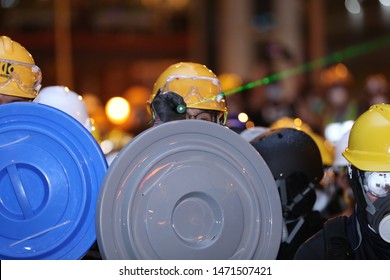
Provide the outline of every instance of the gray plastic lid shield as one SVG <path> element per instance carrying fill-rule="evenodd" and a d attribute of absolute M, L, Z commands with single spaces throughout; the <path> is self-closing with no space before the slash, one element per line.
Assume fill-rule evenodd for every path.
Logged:
<path fill-rule="evenodd" d="M 225 127 L 209 122 L 194 120 L 169 122 L 149 129 L 138 135 L 122 149 L 109 167 L 100 189 L 96 211 L 97 237 L 99 248 L 104 259 L 275 259 L 279 248 L 282 230 L 282 217 L 280 201 L 276 185 L 268 166 L 254 148 L 239 135 Z"/>

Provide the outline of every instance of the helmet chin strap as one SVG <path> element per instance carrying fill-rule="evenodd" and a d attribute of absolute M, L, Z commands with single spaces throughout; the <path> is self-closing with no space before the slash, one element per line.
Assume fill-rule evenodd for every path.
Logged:
<path fill-rule="evenodd" d="M 359 221 L 358 223 L 357 218 L 354 219 L 356 219 L 357 231 L 359 239 L 359 241 L 357 245 L 353 250 L 357 250 L 357 249 L 361 244 L 362 240 L 362 236 Z M 356 210 L 356 207 L 355 208 Z"/>
<path fill-rule="evenodd" d="M 276 181 L 277 187 L 278 187 L 280 191 L 280 195 L 282 206 L 284 211 L 286 211 L 291 212 L 295 205 L 302 201 L 302 200 L 310 190 L 314 189 L 315 185 L 314 184 L 310 182 L 306 188 L 300 193 L 299 193 L 294 197 L 292 202 L 288 205 L 287 193 L 287 189 L 285 181 L 285 179 L 277 179 Z"/>
<path fill-rule="evenodd" d="M 283 242 L 290 244 L 291 242 L 299 231 L 300 229 L 304 223 L 304 219 L 302 216 L 297 219 L 293 221 L 288 221 L 285 219 L 283 219 L 282 239 L 282 243 Z M 297 220 L 297 222 L 294 227 L 290 233 L 288 231 L 287 224 L 291 223 L 296 222 Z"/>
<path fill-rule="evenodd" d="M 294 197 L 292 202 L 288 205 L 287 193 L 287 189 L 286 184 L 284 179 L 277 179 L 276 182 L 280 192 L 281 203 L 284 211 L 290 212 L 296 204 L 300 202 L 310 190 L 314 188 L 314 184 L 309 183 L 308 187 Z M 294 238 L 304 223 L 304 217 L 300 216 L 299 218 L 292 220 L 287 220 L 284 216 L 283 220 L 282 237 L 282 241 L 289 244 Z M 297 222 L 291 232 L 288 231 L 287 224 L 291 224 Z"/>

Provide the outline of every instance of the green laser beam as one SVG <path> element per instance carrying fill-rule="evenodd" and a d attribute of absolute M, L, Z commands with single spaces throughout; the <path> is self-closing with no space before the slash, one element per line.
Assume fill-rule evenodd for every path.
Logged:
<path fill-rule="evenodd" d="M 318 68 L 337 63 L 354 57 L 359 56 L 378 50 L 382 48 L 390 45 L 390 36 L 386 36 L 381 38 L 380 38 L 367 42 L 355 46 L 349 47 L 343 50 L 335 52 L 327 56 L 312 61 L 304 64 L 263 78 L 246 84 L 225 92 L 226 96 L 234 94 L 245 90 L 250 89 L 264 85 L 289 77 Z"/>

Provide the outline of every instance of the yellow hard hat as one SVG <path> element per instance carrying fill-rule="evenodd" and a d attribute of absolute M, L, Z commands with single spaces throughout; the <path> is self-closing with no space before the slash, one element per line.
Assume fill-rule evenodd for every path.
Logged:
<path fill-rule="evenodd" d="M 32 56 L 23 46 L 6 36 L 0 36 L 0 94 L 15 96 L 33 99 L 37 96 L 41 86 L 42 76 L 40 68 L 36 65 Z"/>
<path fill-rule="evenodd" d="M 379 172 L 382 171 L 386 172 L 390 171 L 390 104 L 377 104 L 372 106 L 365 112 L 358 117 L 351 129 L 347 147 L 343 154 L 347 161 L 359 169 L 365 171 Z"/>
<path fill-rule="evenodd" d="M 165 92 L 172 91 L 182 96 L 188 108 L 191 108 L 207 110 L 213 110 L 227 113 L 227 107 L 226 98 L 222 91 L 222 88 L 220 82 L 214 73 L 204 65 L 190 62 L 181 62 L 169 66 L 158 78 L 154 85 L 153 91 L 147 103 L 150 104 L 153 100 L 159 91 L 163 94 Z"/>
<path fill-rule="evenodd" d="M 304 132 L 311 131 L 311 128 L 299 118 L 283 117 L 278 119 L 269 126 L 270 129 L 285 128 L 293 128 L 304 131 Z"/>
<path fill-rule="evenodd" d="M 225 92 L 230 91 L 237 88 L 241 86 L 243 82 L 241 77 L 237 74 L 228 72 L 225 72 L 218 75 L 218 79 L 220 80 L 222 86 L 222 90 Z"/>
<path fill-rule="evenodd" d="M 308 132 L 307 132 L 313 139 L 316 143 L 320 151 L 322 159 L 323 165 L 330 166 L 334 165 L 333 164 L 334 158 L 334 147 L 331 143 L 331 142 L 327 140 L 323 137 L 319 135 L 312 131 Z"/>

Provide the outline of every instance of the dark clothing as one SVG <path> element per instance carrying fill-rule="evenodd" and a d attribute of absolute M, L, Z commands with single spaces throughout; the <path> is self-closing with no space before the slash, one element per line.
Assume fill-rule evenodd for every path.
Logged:
<path fill-rule="evenodd" d="M 95 242 L 89 250 L 82 258 L 82 260 L 102 260 L 98 246 L 98 244 L 95 240 Z"/>
<path fill-rule="evenodd" d="M 301 245 L 298 249 L 293 259 L 308 260 L 315 260 L 338 259 L 347 259 L 352 258 L 350 252 L 350 245 L 348 240 L 346 237 L 347 235 L 346 231 L 348 226 L 346 226 L 348 222 L 347 218 L 340 217 L 340 219 L 334 223 L 333 223 L 332 230 L 337 231 L 330 236 L 332 242 L 337 242 L 338 247 L 343 249 L 337 250 L 338 254 L 335 253 L 331 255 L 327 252 L 331 251 L 328 248 L 333 246 L 329 245 L 327 246 L 325 230 L 330 221 L 332 222 L 338 218 L 330 219 L 324 224 L 324 228 L 317 233 Z M 336 236 L 337 240 L 333 237 Z M 341 238 L 343 235 L 345 238 Z"/>
<path fill-rule="evenodd" d="M 300 245 L 317 232 L 322 229 L 322 225 L 326 220 L 318 211 L 314 211 L 304 217 L 304 222 L 299 230 L 290 243 L 284 242 L 281 243 L 277 258 L 277 259 L 282 260 L 293 259 L 296 251 Z M 299 221 L 293 223 L 287 224 L 287 228 L 289 233 L 293 231 L 295 226 Z"/>
<path fill-rule="evenodd" d="M 372 231 L 359 215 L 353 214 L 346 219 L 346 229 L 345 227 L 347 244 L 341 244 L 339 245 L 345 249 L 350 251 L 344 254 L 344 259 L 369 260 L 375 260 L 390 259 L 390 243 L 385 242 L 380 236 Z M 301 260 L 323 260 L 334 259 L 326 253 L 326 241 L 324 233 L 323 229 L 300 246 L 295 255 L 294 259 Z M 339 227 L 340 232 L 343 228 Z"/>

